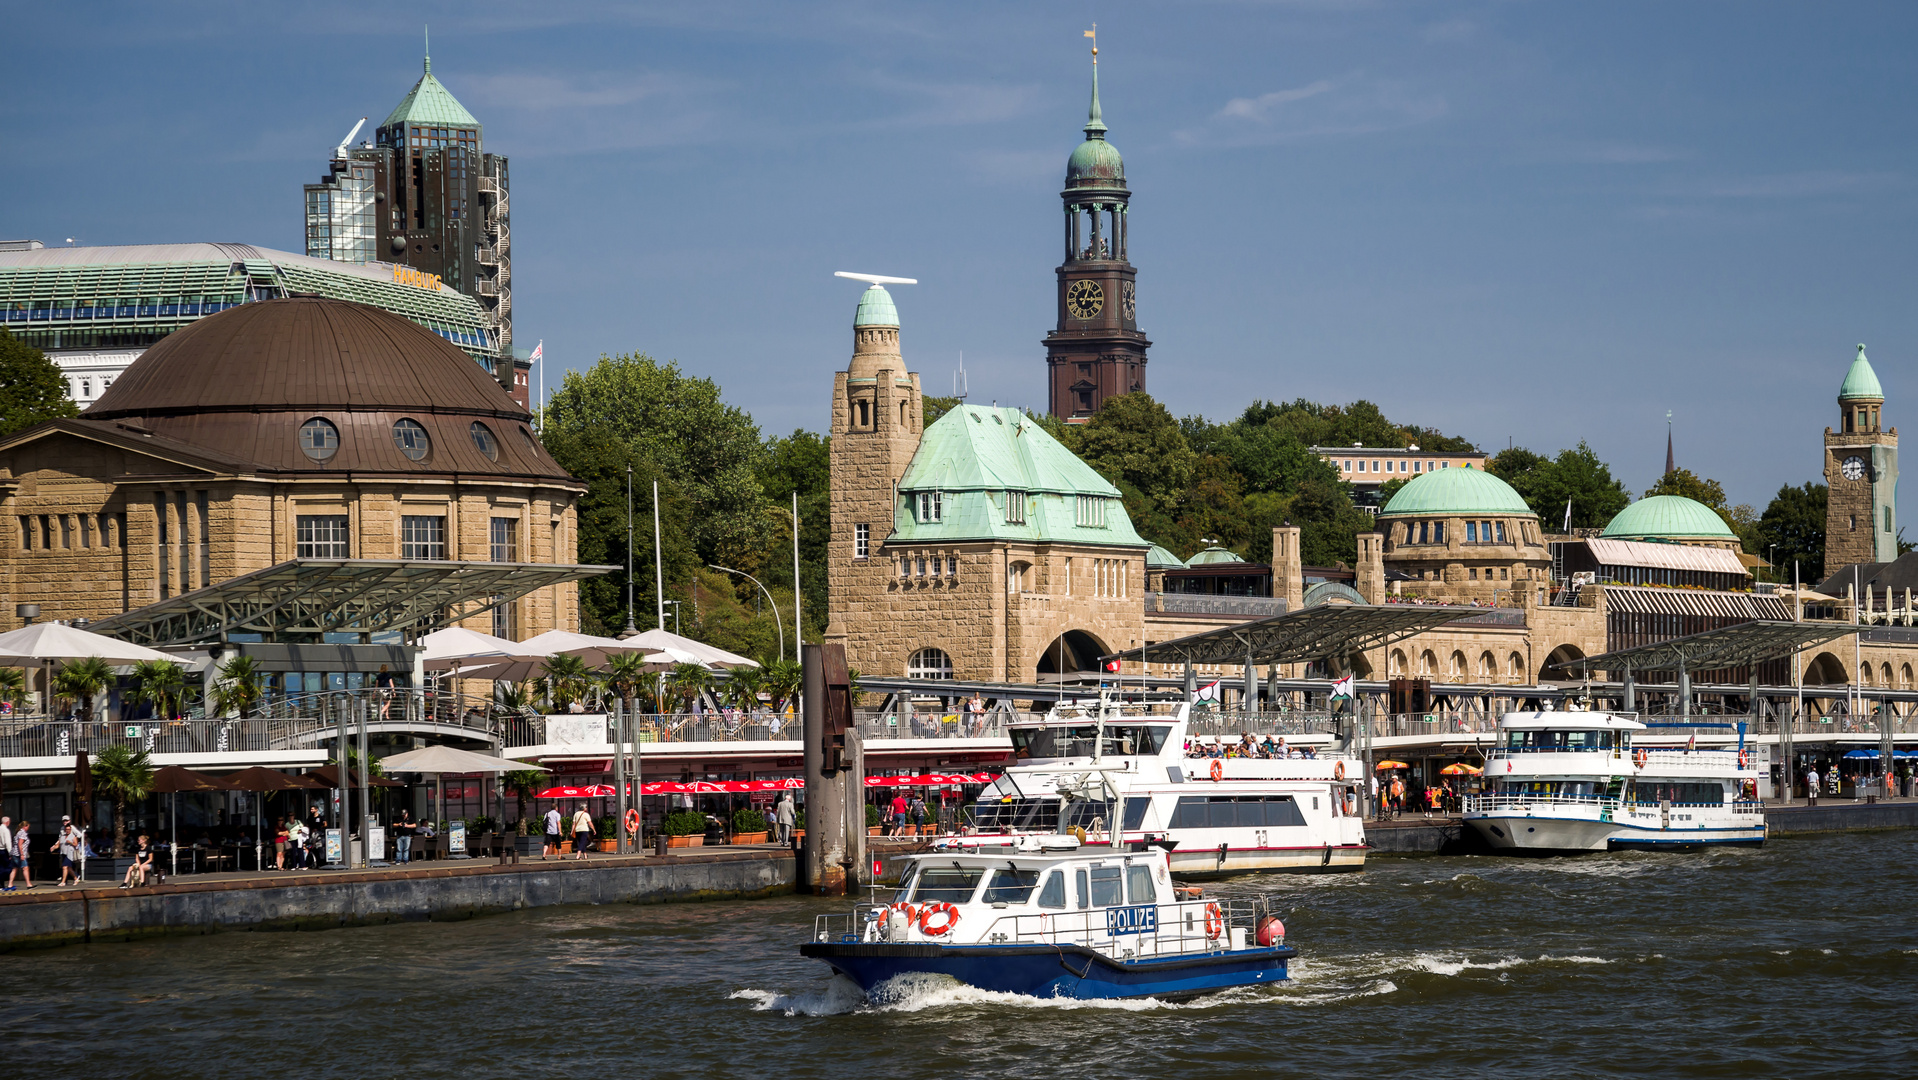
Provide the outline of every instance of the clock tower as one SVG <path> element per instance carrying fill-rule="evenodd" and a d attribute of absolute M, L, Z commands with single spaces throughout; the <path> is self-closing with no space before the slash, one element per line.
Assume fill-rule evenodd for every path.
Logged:
<path fill-rule="evenodd" d="M 1128 197 L 1121 154 L 1106 140 L 1099 99 L 1095 43 L 1091 100 L 1084 141 L 1069 158 L 1064 191 L 1064 262 L 1056 270 L 1058 294 L 1057 328 L 1046 336 L 1050 413 L 1069 422 L 1084 422 L 1110 397 L 1146 389 L 1146 352 L 1150 343 L 1137 326 L 1136 270 L 1128 261 Z"/>
<path fill-rule="evenodd" d="M 1838 395 L 1842 425 L 1825 429 L 1825 476 L 1829 489 L 1825 547 L 1825 576 L 1856 563 L 1889 562 L 1897 558 L 1896 486 L 1898 477 L 1896 428 L 1885 430 L 1880 422 L 1884 393 L 1861 345 Z"/>

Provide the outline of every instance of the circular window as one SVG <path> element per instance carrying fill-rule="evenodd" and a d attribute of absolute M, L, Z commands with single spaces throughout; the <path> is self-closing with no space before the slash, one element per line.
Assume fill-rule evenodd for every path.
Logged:
<path fill-rule="evenodd" d="M 499 452 L 498 444 L 491 430 L 484 423 L 476 421 L 469 426 L 470 436 L 475 446 L 490 460 L 497 461 Z"/>
<path fill-rule="evenodd" d="M 315 461 L 327 461 L 336 454 L 339 446 L 339 431 L 333 423 L 323 418 L 314 417 L 305 422 L 299 430 L 298 438 L 299 447 L 306 456 Z"/>
<path fill-rule="evenodd" d="M 536 450 L 537 446 L 533 436 L 528 428 L 524 425 L 520 425 L 518 429 L 528 450 Z"/>
<path fill-rule="evenodd" d="M 430 439 L 426 430 L 419 422 L 411 419 L 401 419 L 393 424 L 393 437 L 396 445 L 410 460 L 419 461 L 426 457 L 430 449 Z"/>

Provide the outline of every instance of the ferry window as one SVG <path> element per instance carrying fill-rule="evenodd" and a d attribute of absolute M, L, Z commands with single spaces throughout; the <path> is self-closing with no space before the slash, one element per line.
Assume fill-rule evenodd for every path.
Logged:
<path fill-rule="evenodd" d="M 1293 798 L 1288 795 L 1278 797 L 1268 797 L 1263 800 L 1263 812 L 1264 824 L 1268 827 L 1302 826 L 1306 824 L 1302 813 Z"/>
<path fill-rule="evenodd" d="M 1150 866 L 1135 866 L 1126 867 L 1126 881 L 1130 904 L 1156 904 L 1158 900 Z"/>
<path fill-rule="evenodd" d="M 1038 884 L 1040 873 L 1036 870 L 1003 868 L 996 870 L 982 898 L 983 903 L 1025 904 Z"/>
<path fill-rule="evenodd" d="M 1090 870 L 1091 888 L 1091 904 L 1095 907 L 1105 907 L 1123 904 L 1121 877 L 1121 867 L 1095 867 Z"/>
<path fill-rule="evenodd" d="M 1091 831 L 1101 831 L 1107 828 L 1112 820 L 1109 803 L 1102 801 L 1074 801 L 1063 813 L 1058 815 L 1061 831 L 1068 831 L 1075 826 Z"/>
<path fill-rule="evenodd" d="M 913 899 L 919 902 L 940 901 L 961 904 L 968 902 L 985 873 L 984 868 L 961 867 L 955 866 L 946 868 L 925 868 L 919 873 Z"/>
<path fill-rule="evenodd" d="M 1089 908 L 1088 874 L 1085 869 L 1075 870 L 1077 906 L 1081 910 Z"/>
<path fill-rule="evenodd" d="M 1048 876 L 1039 896 L 1038 904 L 1041 908 L 1054 909 L 1064 909 L 1067 903 L 1064 871 L 1054 870 Z"/>
<path fill-rule="evenodd" d="M 1128 797 L 1125 802 L 1123 828 L 1128 831 L 1137 830 L 1143 827 L 1144 818 L 1151 801 L 1150 797 Z"/>

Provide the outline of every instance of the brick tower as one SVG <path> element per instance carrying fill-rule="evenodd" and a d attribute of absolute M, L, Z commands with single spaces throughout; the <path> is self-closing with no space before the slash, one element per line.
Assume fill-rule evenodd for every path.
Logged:
<path fill-rule="evenodd" d="M 1825 477 L 1829 488 L 1824 572 L 1827 576 L 1856 563 L 1889 562 L 1897 558 L 1895 495 L 1898 476 L 1896 428 L 1883 429 L 1880 417 L 1885 395 L 1861 345 L 1837 397 L 1842 412 L 1840 429 L 1825 429 Z"/>
<path fill-rule="evenodd" d="M 830 430 L 831 544 L 828 558 L 829 616 L 826 639 L 844 644 L 849 620 L 863 614 L 868 602 L 885 597 L 885 580 L 893 568 L 880 549 L 893 531 L 896 486 L 910 465 L 922 435 L 922 396 L 918 374 L 906 372 L 899 345 L 899 320 L 891 297 L 880 284 L 872 284 L 862 295 L 855 314 L 854 349 L 848 370 L 835 374 Z"/>
<path fill-rule="evenodd" d="M 1075 423 L 1085 421 L 1110 397 L 1145 389 L 1146 352 L 1150 342 L 1137 325 L 1135 268 L 1128 262 L 1128 197 L 1121 154 L 1105 138 L 1097 81 L 1097 49 L 1095 44 L 1092 94 L 1084 142 L 1070 155 L 1063 197 L 1065 216 L 1065 262 L 1056 268 L 1058 301 L 1056 329 L 1046 336 L 1050 413 Z"/>

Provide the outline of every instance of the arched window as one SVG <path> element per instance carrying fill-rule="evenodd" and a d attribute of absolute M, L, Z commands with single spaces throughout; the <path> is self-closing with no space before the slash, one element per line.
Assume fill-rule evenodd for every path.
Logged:
<path fill-rule="evenodd" d="M 1429 677 L 1434 674 L 1437 663 L 1435 656 L 1430 650 L 1425 650 L 1420 654 L 1419 669 L 1419 676 L 1424 677 Z"/>
<path fill-rule="evenodd" d="M 953 678 L 953 666 L 949 655 L 937 648 L 924 648 L 912 654 L 908 662 L 906 676 L 913 679 L 940 679 L 949 680 Z"/>
<path fill-rule="evenodd" d="M 1523 681 L 1526 668 L 1522 655 L 1517 652 L 1513 652 L 1508 656 L 1506 676 L 1514 681 Z"/>
<path fill-rule="evenodd" d="M 1903 664 L 1900 670 L 1900 681 L 1899 685 L 1901 689 L 1911 689 L 1913 682 L 1913 670 L 1910 664 Z"/>
<path fill-rule="evenodd" d="M 1406 654 L 1401 650 L 1395 649 L 1390 653 L 1389 664 L 1389 673 L 1391 677 L 1402 677 L 1406 672 L 1407 660 Z"/>
<path fill-rule="evenodd" d="M 1496 663 L 1492 654 L 1488 651 L 1481 654 L 1478 663 L 1478 678 L 1482 681 L 1489 681 L 1497 676 Z"/>
<path fill-rule="evenodd" d="M 1893 678 L 1891 665 L 1888 662 L 1881 665 L 1881 680 L 1883 685 L 1887 687 L 1893 686 Z"/>
<path fill-rule="evenodd" d="M 305 422 L 299 430 L 298 444 L 303 453 L 314 461 L 326 461 L 336 454 L 339 446 L 339 432 L 334 424 L 323 418 L 315 417 Z"/>
<path fill-rule="evenodd" d="M 1031 565 L 1021 561 L 1016 561 L 1009 564 L 1007 570 L 1007 590 L 1009 595 L 1017 595 L 1027 591 L 1027 575 Z"/>
<path fill-rule="evenodd" d="M 1462 652 L 1454 651 L 1450 658 L 1450 677 L 1456 680 L 1462 680 L 1466 674 L 1466 660 Z"/>

